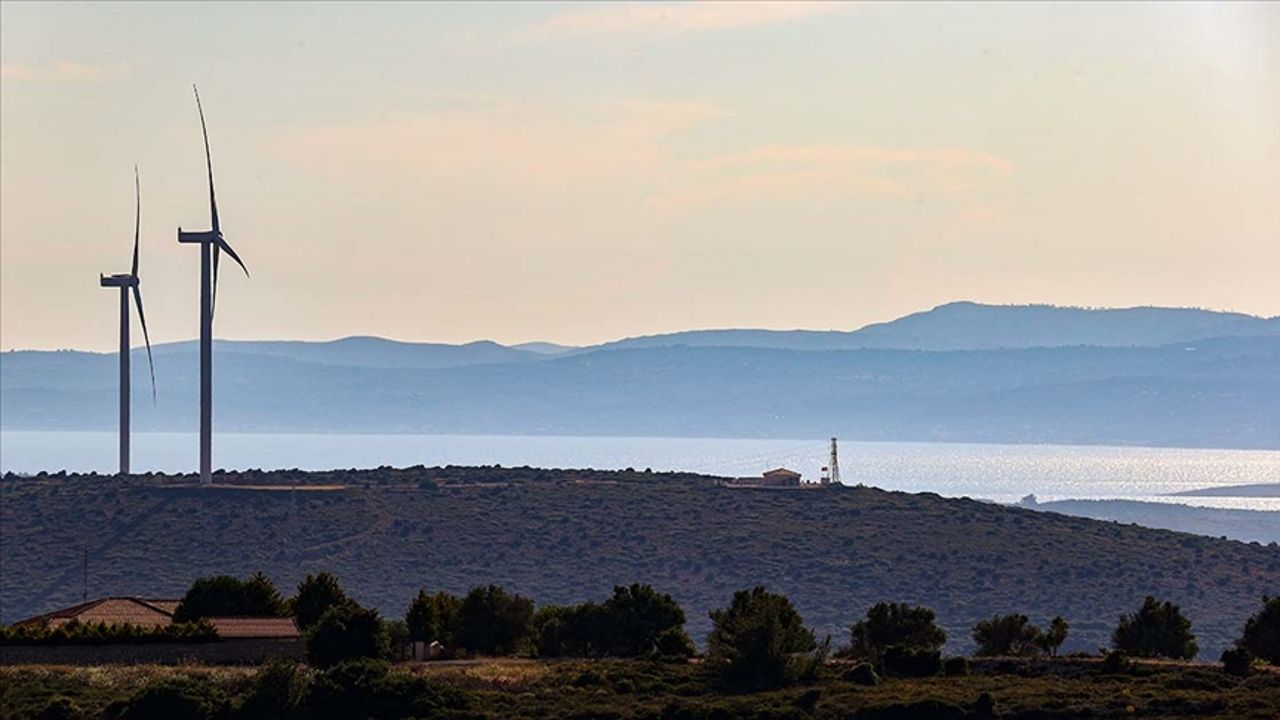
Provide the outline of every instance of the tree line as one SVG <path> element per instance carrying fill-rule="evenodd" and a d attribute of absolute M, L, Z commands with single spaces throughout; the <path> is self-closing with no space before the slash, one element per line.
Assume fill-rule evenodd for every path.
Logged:
<path fill-rule="evenodd" d="M 390 657 L 392 644 L 411 640 L 437 644 L 441 655 L 652 658 L 685 659 L 695 654 L 695 645 L 683 628 L 687 617 L 673 597 L 644 584 L 620 585 L 602 602 L 536 606 L 533 600 L 495 585 L 478 586 L 463 596 L 420 590 L 401 619 L 387 620 L 350 598 L 333 574 L 306 575 L 292 598 L 284 599 L 268 578 L 257 572 L 243 581 L 227 575 L 197 580 L 175 611 L 175 621 L 187 622 L 218 615 L 293 615 L 306 636 L 309 661 L 322 667 L 354 657 Z M 894 674 L 935 674 L 943 669 L 940 653 L 948 638 L 930 608 L 890 602 L 876 603 L 850 628 L 849 645 L 832 651 L 829 637 L 820 644 L 788 598 L 760 587 L 735 593 L 728 607 L 710 612 L 713 628 L 707 639 L 705 661 L 732 685 L 763 686 L 791 681 L 829 654 L 870 663 L 872 670 Z M 1135 613 L 1122 615 L 1111 637 L 1114 650 L 1134 658 L 1192 659 L 1199 651 L 1190 622 L 1176 605 L 1147 597 Z M 1069 625 L 1062 617 L 1054 617 L 1041 629 L 1024 614 L 1006 614 L 980 621 L 971 629 L 977 656 L 1056 656 L 1069 635 Z M 1248 620 L 1233 652 L 1280 665 L 1280 598 L 1264 597 L 1262 610 Z"/>
<path fill-rule="evenodd" d="M 535 605 L 533 600 L 494 584 L 476 587 L 464 595 L 419 590 L 401 618 L 387 619 L 352 599 L 332 573 L 305 576 L 294 595 L 286 599 L 263 573 L 255 573 L 244 580 L 224 575 L 197 579 L 174 611 L 175 626 L 201 628 L 204 618 L 226 616 L 292 616 L 304 634 L 308 662 L 326 668 L 356 658 L 393 659 L 409 641 L 429 642 L 439 657 L 520 655 L 541 657 L 636 658 L 682 661 L 697 654 L 694 642 L 684 630 L 686 615 L 674 598 L 643 583 L 616 587 L 608 598 L 571 605 Z M 879 675 L 919 676 L 966 673 L 966 658 L 941 658 L 947 635 L 930 608 L 902 603 L 878 602 L 849 628 L 849 644 L 832 650 L 830 636 L 819 641 L 788 598 L 760 587 L 736 592 L 727 607 L 710 612 L 712 627 L 703 657 L 708 669 L 729 687 L 768 688 L 810 678 L 829 656 L 855 661 L 850 672 L 871 682 Z M 1177 605 L 1148 596 L 1135 612 L 1122 615 L 1113 631 L 1109 662 L 1123 669 L 1125 657 L 1193 659 L 1199 650 L 1192 627 Z M 1057 657 L 1071 627 L 1062 617 L 1051 618 L 1042 629 L 1023 614 L 1003 614 L 979 621 L 971 628 L 977 656 Z M 1221 658 L 1228 669 L 1245 674 L 1256 660 L 1280 665 L 1280 597 L 1263 597 L 1263 607 L 1246 622 L 1239 640 Z M 74 643 L 66 629 L 2 628 L 0 642 L 38 642 L 41 636 Z M 83 633 L 101 642 L 111 633 L 107 627 Z"/>

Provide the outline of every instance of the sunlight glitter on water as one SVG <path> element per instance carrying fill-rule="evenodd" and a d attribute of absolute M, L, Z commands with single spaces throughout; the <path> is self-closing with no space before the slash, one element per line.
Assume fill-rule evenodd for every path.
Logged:
<path fill-rule="evenodd" d="M 840 443 L 842 480 L 890 489 L 1013 502 L 1030 493 L 1043 502 L 1059 499 L 1123 499 L 1177 503 L 1210 507 L 1280 511 L 1280 498 L 1222 497 L 1169 497 L 1170 493 L 1203 488 L 1280 482 L 1280 451 L 1079 446 L 866 442 Z M 620 437 L 246 434 L 224 433 L 216 436 L 215 457 L 219 466 L 229 468 L 286 468 L 319 469 L 448 464 L 682 470 L 725 475 L 758 475 L 761 471 L 785 465 L 815 479 L 827 460 L 828 443 L 817 440 L 648 438 Z M 31 473 L 42 470 L 110 472 L 115 464 L 116 435 L 109 432 L 5 432 L 0 433 L 0 470 Z M 194 434 L 140 433 L 134 435 L 133 465 L 137 471 L 191 472 L 197 452 Z"/>

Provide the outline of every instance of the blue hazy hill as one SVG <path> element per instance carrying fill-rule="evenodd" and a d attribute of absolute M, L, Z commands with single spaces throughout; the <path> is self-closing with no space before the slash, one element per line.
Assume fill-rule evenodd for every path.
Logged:
<path fill-rule="evenodd" d="M 355 336 L 329 341 L 247 341 L 217 340 L 215 344 L 221 353 L 262 355 L 330 365 L 393 368 L 442 368 L 533 360 L 541 356 L 539 352 L 504 346 L 488 340 L 456 345 L 452 344 L 404 342 L 369 336 Z M 158 355 L 194 355 L 197 351 L 197 342 L 193 340 L 157 345 L 154 351 Z"/>
<path fill-rule="evenodd" d="M 218 429 L 250 431 L 785 437 L 837 436 L 850 439 L 1122 444 L 1280 449 L 1280 335 L 1204 339 L 1155 347 L 1070 347 L 961 351 L 873 350 L 805 351 L 742 347 L 664 347 L 592 351 L 540 360 L 441 368 L 342 366 L 217 347 L 216 400 Z M 115 356 L 107 354 L 15 352 L 0 360 L 0 419 L 5 429 L 112 429 L 115 425 Z M 197 372 L 195 353 L 165 352 L 156 357 L 160 400 L 152 406 L 145 380 L 145 356 L 135 350 L 135 427 L 141 430 L 189 430 L 194 428 Z"/>

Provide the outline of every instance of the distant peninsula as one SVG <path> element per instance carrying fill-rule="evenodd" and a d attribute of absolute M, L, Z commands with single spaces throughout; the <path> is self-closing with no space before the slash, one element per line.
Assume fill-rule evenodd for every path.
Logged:
<path fill-rule="evenodd" d="M 1259 484 L 1252 484 L 1205 488 L 1169 493 L 1168 496 L 1187 497 L 1225 497 L 1248 498 L 1280 498 L 1280 483 L 1263 483 Z"/>

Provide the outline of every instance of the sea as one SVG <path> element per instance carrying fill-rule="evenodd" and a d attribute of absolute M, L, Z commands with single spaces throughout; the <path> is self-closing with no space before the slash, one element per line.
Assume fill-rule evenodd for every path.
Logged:
<path fill-rule="evenodd" d="M 1182 491 L 1228 486 L 1280 483 L 1280 451 L 1256 450 L 896 442 L 838 442 L 840 481 L 908 492 L 925 492 L 1010 503 L 1033 494 L 1039 502 L 1068 499 L 1119 499 L 1280 512 L 1280 497 L 1193 497 L 1172 495 Z M 780 466 L 800 472 L 808 480 L 818 479 L 830 458 L 829 440 L 617 437 L 342 434 L 218 433 L 215 437 L 215 466 L 228 469 L 298 469 L 315 470 L 409 466 L 484 465 L 683 471 L 730 476 L 754 476 Z M 111 432 L 0 431 L 0 471 L 30 474 L 45 471 L 110 473 L 116 468 L 117 436 Z M 197 435 L 184 433 L 134 433 L 132 459 L 133 471 L 192 472 L 197 462 Z"/>

